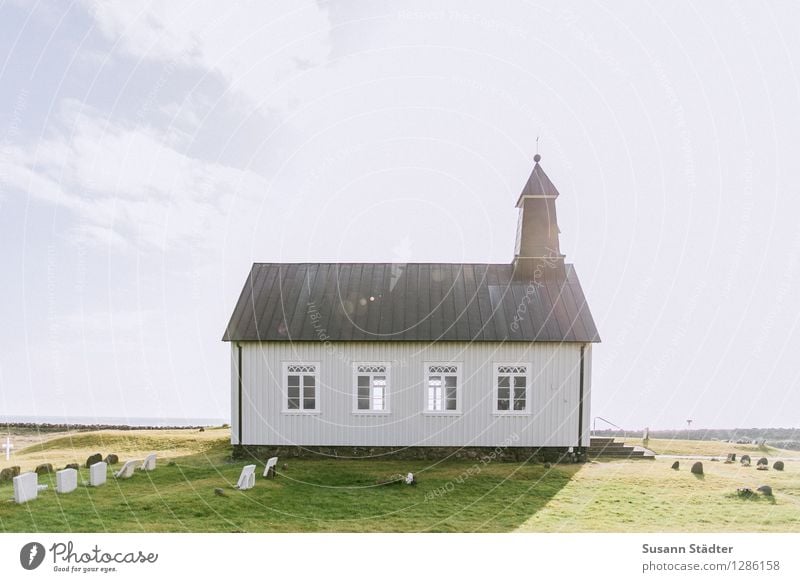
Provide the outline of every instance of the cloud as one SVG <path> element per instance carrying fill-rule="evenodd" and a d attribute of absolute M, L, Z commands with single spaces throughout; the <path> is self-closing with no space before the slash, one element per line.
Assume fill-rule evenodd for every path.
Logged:
<path fill-rule="evenodd" d="M 252 209 L 272 202 L 267 181 L 253 171 L 197 159 L 171 147 L 163 135 L 153 129 L 105 120 L 95 111 L 81 110 L 76 102 L 65 102 L 57 129 L 35 146 L 9 148 L 0 165 L 5 184 L 38 200 L 65 208 L 78 215 L 72 234 L 78 238 L 116 247 L 134 245 L 140 248 L 201 247 L 213 244 L 207 235 L 225 227 L 232 204 L 243 202 Z"/>
<path fill-rule="evenodd" d="M 115 44 L 115 49 L 138 58 L 172 63 L 176 66 L 197 67 L 222 76 L 235 93 L 245 96 L 251 103 L 272 108 L 285 108 L 289 106 L 289 97 L 282 84 L 304 70 L 322 65 L 327 61 L 330 51 L 330 24 L 327 13 L 312 0 L 287 0 L 267 3 L 229 4 L 212 1 L 182 1 L 135 3 L 120 0 L 112 1 L 84 0 L 85 4 L 101 32 Z"/>

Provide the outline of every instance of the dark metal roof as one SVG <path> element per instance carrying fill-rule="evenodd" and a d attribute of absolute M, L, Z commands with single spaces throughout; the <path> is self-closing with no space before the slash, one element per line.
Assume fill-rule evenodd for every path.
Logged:
<path fill-rule="evenodd" d="M 520 207 L 524 196 L 547 196 L 558 197 L 560 194 L 552 182 L 542 169 L 538 162 L 534 166 L 530 176 L 518 199 L 516 207 Z"/>
<path fill-rule="evenodd" d="M 566 266 L 566 279 L 538 281 L 534 284 L 513 278 L 513 266 L 508 264 L 356 263 L 256 263 L 252 268 L 223 337 L 223 341 L 340 341 L 543 341 L 600 342 L 599 336 L 572 264 Z"/>

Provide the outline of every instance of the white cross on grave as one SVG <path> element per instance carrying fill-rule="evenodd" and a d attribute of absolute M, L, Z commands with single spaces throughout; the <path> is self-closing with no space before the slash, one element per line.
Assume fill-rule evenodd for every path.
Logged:
<path fill-rule="evenodd" d="M 14 448 L 10 441 L 9 437 L 7 435 L 6 441 L 2 446 L 2 447 L 5 451 L 5 455 L 6 461 L 10 460 L 10 453 L 12 448 Z"/>

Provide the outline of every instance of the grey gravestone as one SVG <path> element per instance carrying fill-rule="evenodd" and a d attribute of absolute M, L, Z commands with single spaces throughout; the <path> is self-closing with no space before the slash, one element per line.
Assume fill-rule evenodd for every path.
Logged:
<path fill-rule="evenodd" d="M 694 474 L 699 475 L 703 475 L 703 466 L 702 462 L 698 461 L 692 465 L 690 472 Z"/>
<path fill-rule="evenodd" d="M 65 466 L 65 469 L 73 469 L 78 470 L 80 467 L 78 463 L 70 463 Z"/>
<path fill-rule="evenodd" d="M 742 455 L 742 456 L 740 460 L 741 465 L 746 466 L 750 466 L 751 460 L 750 456 L 748 455 Z"/>
<path fill-rule="evenodd" d="M 768 465 L 768 459 L 765 457 L 763 457 L 759 459 L 757 464 L 760 465 Z"/>
<path fill-rule="evenodd" d="M 43 475 L 53 473 L 53 465 L 49 463 L 45 463 L 37 466 L 35 472 L 39 475 Z"/>
<path fill-rule="evenodd" d="M 671 468 L 674 470 L 679 470 L 680 465 L 679 462 L 680 461 L 676 461 L 672 464 Z"/>
<path fill-rule="evenodd" d="M 85 466 L 86 468 L 90 468 L 93 465 L 103 460 L 102 454 L 98 453 L 97 453 L 88 457 L 86 461 Z"/>
<path fill-rule="evenodd" d="M 783 471 L 784 469 L 784 462 L 782 461 L 776 461 L 773 466 L 774 469 L 778 471 Z"/>
<path fill-rule="evenodd" d="M 3 482 L 10 481 L 14 478 L 13 471 L 9 468 L 5 468 L 0 471 L 0 482 Z"/>
<path fill-rule="evenodd" d="M 118 463 L 119 463 L 119 459 L 118 455 L 114 454 L 110 454 L 105 458 L 105 462 L 110 465 L 114 465 Z"/>
<path fill-rule="evenodd" d="M 763 485 L 761 486 L 756 490 L 766 496 L 771 496 L 773 495 L 772 488 L 768 485 Z"/>
<path fill-rule="evenodd" d="M 215 488 L 214 490 L 214 494 L 218 496 L 225 497 L 227 496 L 226 492 L 221 488 Z"/>

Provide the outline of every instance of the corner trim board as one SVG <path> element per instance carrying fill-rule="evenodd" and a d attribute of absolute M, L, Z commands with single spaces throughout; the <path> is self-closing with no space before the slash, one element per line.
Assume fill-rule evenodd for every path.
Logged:
<path fill-rule="evenodd" d="M 237 426 L 238 432 L 238 444 L 242 445 L 242 398 L 243 394 L 242 365 L 242 348 L 241 344 L 237 343 L 238 357 L 237 369 L 238 383 L 238 397 L 237 401 L 238 409 L 238 422 Z"/>

